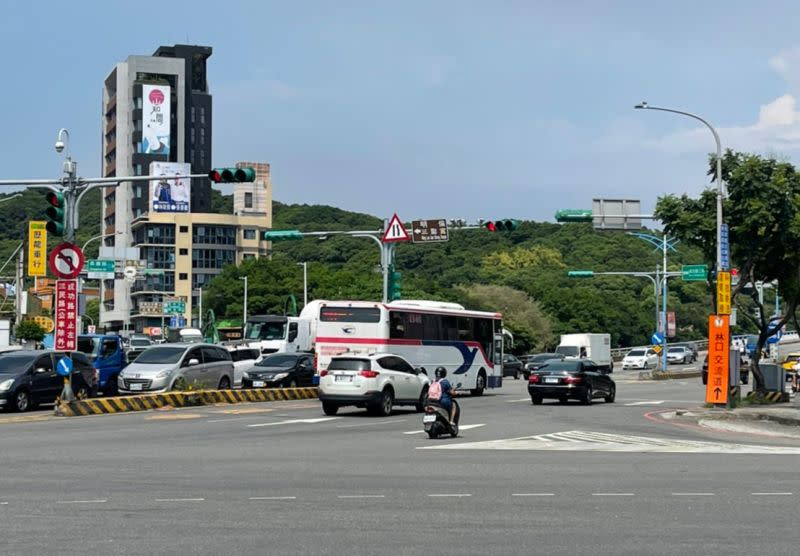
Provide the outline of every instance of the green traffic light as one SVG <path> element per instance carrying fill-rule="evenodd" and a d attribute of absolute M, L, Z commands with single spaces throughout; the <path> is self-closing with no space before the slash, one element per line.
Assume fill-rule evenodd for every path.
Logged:
<path fill-rule="evenodd" d="M 303 234 L 298 230 L 279 230 L 275 231 L 267 231 L 263 232 L 263 239 L 269 241 L 279 241 L 292 240 L 303 239 Z"/>
<path fill-rule="evenodd" d="M 513 231 L 517 229 L 519 225 L 519 221 L 515 219 L 504 219 L 495 222 L 495 226 L 498 231 Z"/>
<path fill-rule="evenodd" d="M 579 209 L 560 209 L 555 214 L 556 222 L 593 222 L 593 215 L 591 210 Z"/>
<path fill-rule="evenodd" d="M 568 273 L 568 277 L 591 277 L 595 276 L 593 271 L 584 270 L 580 270 L 578 271 L 569 271 Z"/>
<path fill-rule="evenodd" d="M 401 291 L 401 284 L 402 274 L 396 271 L 392 268 L 388 274 L 388 290 L 387 292 L 389 301 L 398 300 L 402 298 Z"/>

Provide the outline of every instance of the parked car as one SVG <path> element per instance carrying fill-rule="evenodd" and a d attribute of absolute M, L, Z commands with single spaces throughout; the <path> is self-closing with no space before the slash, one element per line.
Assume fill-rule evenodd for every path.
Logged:
<path fill-rule="evenodd" d="M 527 360 L 523 369 L 523 376 L 527 381 L 532 371 L 536 371 L 549 361 L 558 360 L 563 360 L 565 356 L 559 353 L 540 353 L 527 356 Z"/>
<path fill-rule="evenodd" d="M 22 350 L 0 353 L 0 409 L 5 409 L 23 412 L 34 408 L 38 405 L 54 403 L 63 388 L 64 379 L 56 373 L 55 365 L 64 354 L 46 350 Z M 96 373 L 87 357 L 78 351 L 70 354 L 73 362 L 72 390 L 78 398 L 88 398 L 96 387 Z"/>
<path fill-rule="evenodd" d="M 257 362 L 261 360 L 262 356 L 260 352 L 257 348 L 253 348 L 237 346 L 228 347 L 234 367 L 234 377 L 233 384 L 234 388 L 238 388 L 242 386 L 243 373 L 253 367 Z"/>
<path fill-rule="evenodd" d="M 568 399 L 578 399 L 585 405 L 590 405 L 594 398 L 602 397 L 607 403 L 614 403 L 616 390 L 615 382 L 609 377 L 607 369 L 598 367 L 591 359 L 577 360 L 551 361 L 531 374 L 528 383 L 528 391 L 534 405 L 540 405 L 545 398 L 558 399 L 561 404 L 567 403 Z"/>
<path fill-rule="evenodd" d="M 685 346 L 669 346 L 667 349 L 667 359 L 668 363 L 676 363 L 685 364 L 694 362 L 696 358 L 691 350 Z"/>
<path fill-rule="evenodd" d="M 647 348 L 635 348 L 628 352 L 623 359 L 622 365 L 624 370 L 627 369 L 642 369 L 655 368 L 658 363 L 658 355 L 653 349 Z"/>
<path fill-rule="evenodd" d="M 319 383 L 319 397 L 325 415 L 335 415 L 340 407 L 345 406 L 365 407 L 372 414 L 387 416 L 391 414 L 394 405 L 413 405 L 418 412 L 422 412 L 430 381 L 428 376 L 419 369 L 415 369 L 403 358 L 395 354 L 380 353 L 363 356 L 336 356 L 332 358 L 326 370 L 321 371 Z"/>
<path fill-rule="evenodd" d="M 233 363 L 227 350 L 219 346 L 208 344 L 167 343 L 153 346 L 147 349 L 120 373 L 118 383 L 120 393 L 163 392 L 186 386 L 200 389 L 205 388 L 229 389 L 233 382 Z"/>
<path fill-rule="evenodd" d="M 289 387 L 308 386 L 312 385 L 314 374 L 313 355 L 308 353 L 278 353 L 268 355 L 244 372 L 242 379 L 242 388 Z"/>
<path fill-rule="evenodd" d="M 523 371 L 523 364 L 517 357 L 511 354 L 503 354 L 503 377 L 512 376 L 518 380 Z"/>

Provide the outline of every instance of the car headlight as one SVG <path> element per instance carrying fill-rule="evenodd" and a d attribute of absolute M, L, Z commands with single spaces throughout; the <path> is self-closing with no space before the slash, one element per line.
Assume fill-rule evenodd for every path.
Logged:
<path fill-rule="evenodd" d="M 0 391 L 5 391 L 9 390 L 14 382 L 15 379 L 11 378 L 13 379 L 8 379 L 2 382 L 0 382 Z"/>
<path fill-rule="evenodd" d="M 273 376 L 273 380 L 278 381 L 276 380 L 281 380 L 287 377 L 289 373 L 279 373 Z"/>
<path fill-rule="evenodd" d="M 160 372 L 154 377 L 157 379 L 162 379 L 166 378 L 171 374 L 171 370 L 165 370 Z"/>

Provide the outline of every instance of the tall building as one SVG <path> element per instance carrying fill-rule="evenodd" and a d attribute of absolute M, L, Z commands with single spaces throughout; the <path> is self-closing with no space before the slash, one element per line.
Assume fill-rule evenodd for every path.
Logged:
<path fill-rule="evenodd" d="M 204 178 L 127 183 L 105 190 L 103 197 L 104 246 L 117 260 L 137 259 L 123 264 L 140 266 L 138 279 L 132 283 L 122 279 L 103 280 L 100 322 L 108 330 L 137 330 L 160 325 L 165 315 L 157 310 L 163 299 L 180 298 L 185 302 L 184 320 L 190 322 L 200 288 L 226 265 L 267 254 L 268 244 L 262 240 L 264 229 L 271 227 L 271 186 L 268 164 L 253 164 L 257 172 L 256 182 L 236 185 L 234 214 L 211 214 L 211 182 Z M 206 65 L 213 49 L 205 46 L 175 45 L 158 47 L 153 56 L 131 56 L 116 65 L 104 81 L 102 99 L 103 176 L 207 174 L 212 164 L 212 100 L 207 81 Z"/>

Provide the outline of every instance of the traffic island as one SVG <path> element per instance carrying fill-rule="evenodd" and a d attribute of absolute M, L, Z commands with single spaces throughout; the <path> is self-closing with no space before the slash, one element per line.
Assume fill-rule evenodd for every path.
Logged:
<path fill-rule="evenodd" d="M 671 380 L 676 379 L 697 378 L 702 376 L 702 371 L 695 370 L 680 371 L 677 370 L 673 371 L 668 371 L 664 372 L 658 371 L 644 371 L 639 373 L 638 380 Z"/>
<path fill-rule="evenodd" d="M 302 388 L 252 389 L 232 390 L 204 390 L 155 394 L 147 394 L 78 400 L 70 402 L 57 402 L 55 408 L 55 415 L 69 417 L 151 410 L 172 407 L 188 407 L 219 404 L 232 404 L 258 402 L 287 401 L 318 398 L 318 387 L 304 387 Z"/>
<path fill-rule="evenodd" d="M 692 425 L 728 433 L 754 434 L 781 437 L 800 438 L 800 408 L 793 404 L 788 406 L 776 405 L 746 405 L 734 409 L 714 408 L 703 408 L 659 411 L 652 413 L 651 417 L 658 418 L 679 425 Z"/>

